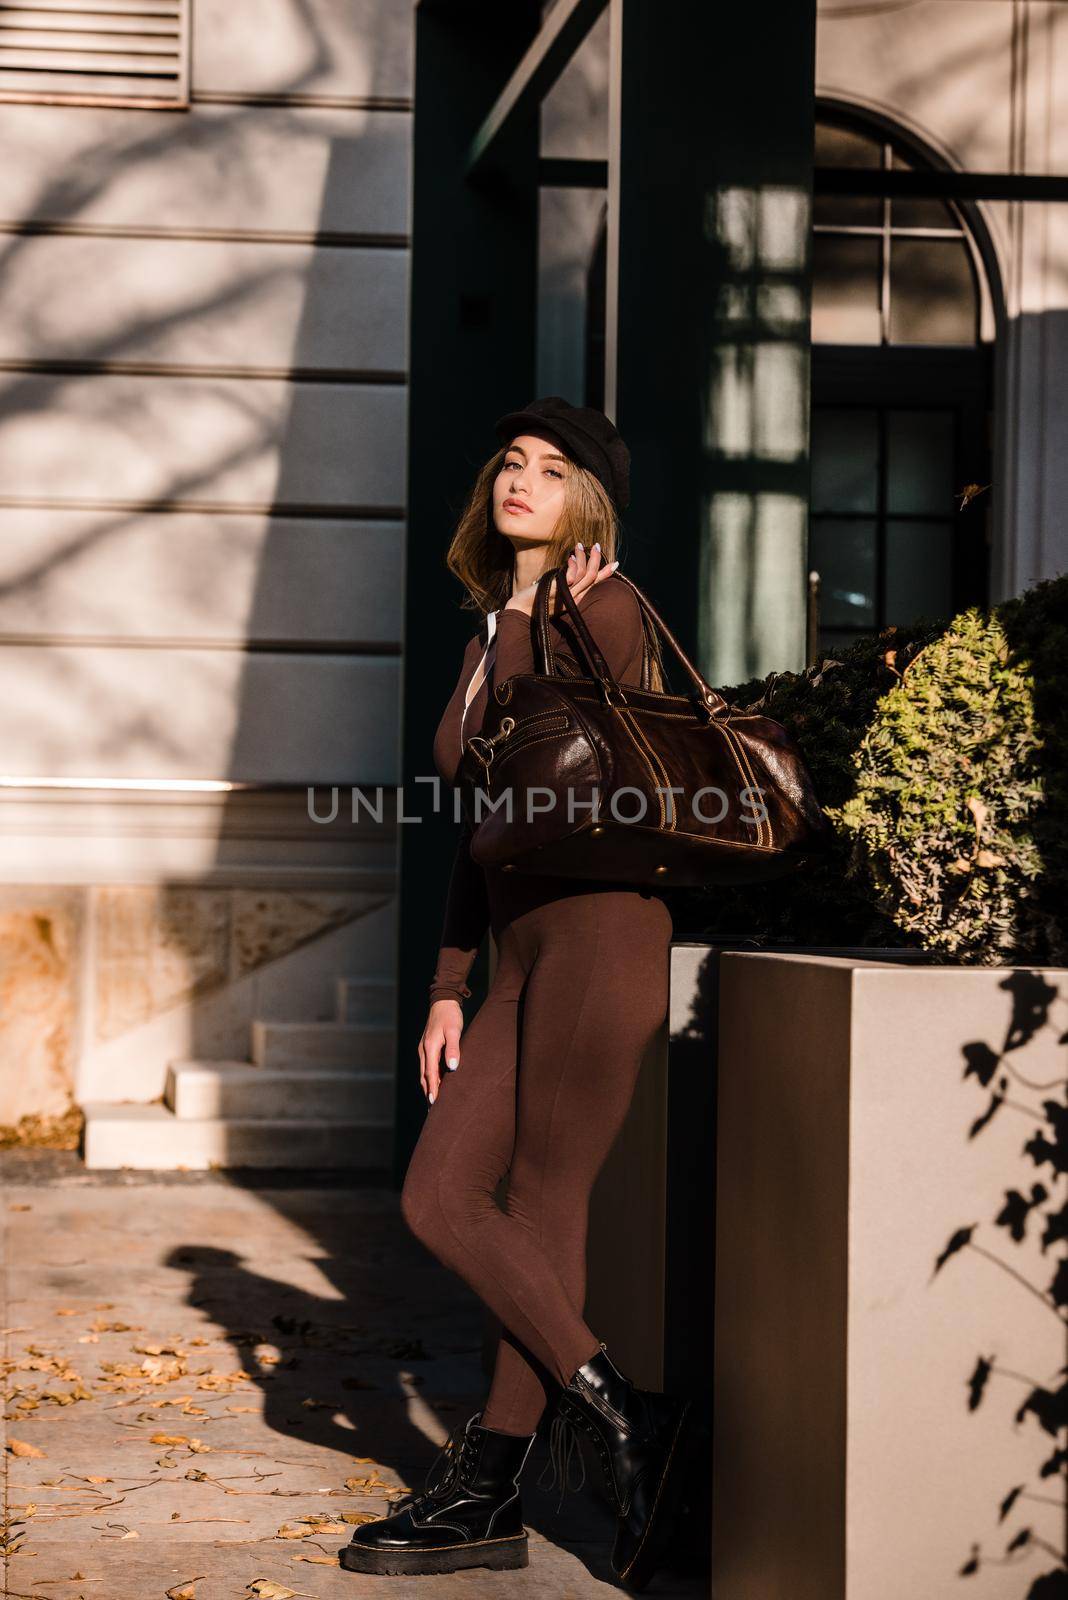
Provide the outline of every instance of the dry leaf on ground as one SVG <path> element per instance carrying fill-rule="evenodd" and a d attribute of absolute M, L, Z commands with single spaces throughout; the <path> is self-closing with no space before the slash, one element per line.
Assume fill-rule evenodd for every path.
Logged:
<path fill-rule="evenodd" d="M 165 1591 L 166 1600 L 196 1600 L 194 1585 L 206 1575 L 200 1575 L 199 1577 L 189 1580 L 185 1583 Z"/>
<path fill-rule="evenodd" d="M 309 1525 L 312 1531 L 318 1534 L 348 1534 L 348 1529 L 339 1518 L 329 1514 L 317 1513 L 305 1517 L 294 1519 L 299 1524 Z"/>
<path fill-rule="evenodd" d="M 14 1455 L 18 1457 L 25 1457 L 42 1458 L 46 1456 L 46 1452 L 31 1443 L 11 1437 L 7 1441 L 7 1449 Z"/>
<path fill-rule="evenodd" d="M 294 1600 L 296 1592 L 271 1580 L 259 1579 L 252 1582 L 249 1586 L 249 1592 L 259 1600 Z"/>
<path fill-rule="evenodd" d="M 366 1477 L 350 1477 L 345 1479 L 345 1488 L 352 1493 L 377 1495 L 389 1490 L 393 1490 L 396 1486 L 383 1480 L 376 1469 Z"/>

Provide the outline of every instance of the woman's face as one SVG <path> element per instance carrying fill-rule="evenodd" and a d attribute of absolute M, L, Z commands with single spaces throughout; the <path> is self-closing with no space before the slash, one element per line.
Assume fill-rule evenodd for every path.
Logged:
<path fill-rule="evenodd" d="M 512 440 L 493 485 L 493 519 L 496 530 L 514 541 L 543 544 L 551 539 L 564 505 L 565 484 L 572 465 L 553 441 L 525 433 Z"/>

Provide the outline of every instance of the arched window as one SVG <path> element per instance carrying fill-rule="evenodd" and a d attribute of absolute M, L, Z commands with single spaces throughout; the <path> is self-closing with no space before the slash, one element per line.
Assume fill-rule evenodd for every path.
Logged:
<path fill-rule="evenodd" d="M 953 206 L 939 199 L 815 194 L 813 208 L 813 280 L 812 341 L 843 345 L 976 345 L 979 335 L 979 292 L 965 225 Z M 816 123 L 815 165 L 880 170 L 912 170 L 916 167 L 889 138 L 821 119 Z"/>
<path fill-rule="evenodd" d="M 961 495 L 966 484 L 989 484 L 992 317 L 984 315 L 985 283 L 965 221 L 954 204 L 939 199 L 817 193 L 813 210 L 811 497 L 809 568 L 820 573 L 819 648 L 823 652 L 892 623 L 945 615 L 987 598 L 989 494 L 961 512 Z M 838 114 L 824 114 L 816 121 L 816 167 L 858 166 L 888 172 L 922 165 L 916 154 L 897 139 Z"/>
<path fill-rule="evenodd" d="M 818 651 L 823 654 L 893 623 L 950 616 L 967 605 L 988 603 L 991 494 L 986 490 L 961 510 L 962 493 L 968 485 L 989 486 L 994 313 L 971 215 L 967 219 L 955 202 L 938 198 L 822 193 L 817 182 L 812 223 L 811 484 L 807 569 L 820 573 Z M 814 158 L 816 168 L 860 167 L 881 174 L 933 166 L 909 140 L 834 104 L 817 111 Z M 603 218 L 587 275 L 586 403 L 603 406 L 606 229 Z"/>

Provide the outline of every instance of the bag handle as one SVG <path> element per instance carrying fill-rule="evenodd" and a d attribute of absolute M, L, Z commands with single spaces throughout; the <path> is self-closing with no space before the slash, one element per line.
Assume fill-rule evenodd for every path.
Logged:
<path fill-rule="evenodd" d="M 653 642 L 656 636 L 654 626 L 645 609 L 641 607 L 641 618 L 643 634 L 642 660 L 639 685 L 642 690 L 649 691 L 652 687 L 652 670 Z M 551 631 L 546 627 L 544 635 L 538 634 L 537 643 L 540 649 L 540 664 L 536 670 L 549 675 L 557 676 L 555 650 L 552 642 Z"/>
<path fill-rule="evenodd" d="M 641 614 L 643 633 L 643 647 L 640 686 L 644 691 L 652 690 L 652 643 L 656 636 L 654 626 L 643 607 Z"/>
<path fill-rule="evenodd" d="M 543 664 L 541 670 L 556 676 L 548 620 L 548 590 L 555 577 L 558 595 L 568 613 L 592 676 L 598 683 L 608 704 L 627 704 L 626 695 L 613 676 L 571 592 L 566 575 L 566 562 L 542 574 L 538 581 L 534 604 L 535 633 Z M 633 581 L 618 571 L 613 575 L 629 585 L 635 594 L 644 616 L 663 634 L 683 666 L 690 681 L 689 697 L 698 712 L 710 719 L 730 711 L 727 701 L 710 686 L 688 658 L 672 632 L 649 599 Z M 647 665 L 648 638 L 643 638 L 643 688 Z"/>

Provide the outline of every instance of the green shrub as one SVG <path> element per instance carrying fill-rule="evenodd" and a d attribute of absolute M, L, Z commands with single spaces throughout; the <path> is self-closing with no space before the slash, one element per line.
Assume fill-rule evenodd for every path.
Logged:
<path fill-rule="evenodd" d="M 837 827 L 837 843 L 826 859 L 779 882 L 697 892 L 676 937 L 750 936 L 814 945 L 908 946 L 923 949 L 932 959 L 977 964 L 1066 964 L 1068 941 L 1068 575 L 1047 581 L 988 612 L 972 607 L 949 621 L 883 630 L 800 674 L 783 673 L 722 690 L 739 707 L 762 710 L 789 728 L 803 749 L 823 805 Z"/>

